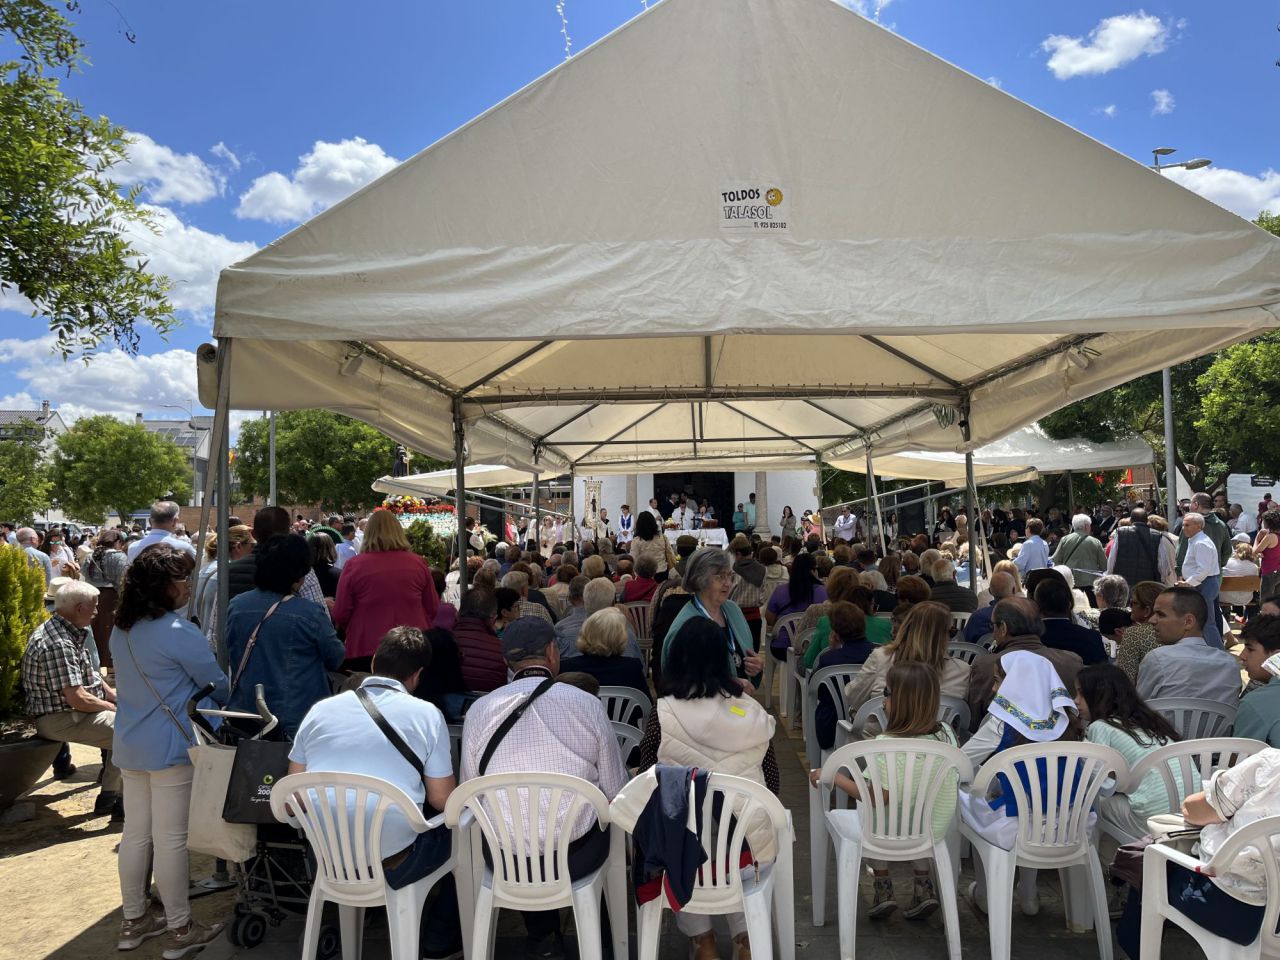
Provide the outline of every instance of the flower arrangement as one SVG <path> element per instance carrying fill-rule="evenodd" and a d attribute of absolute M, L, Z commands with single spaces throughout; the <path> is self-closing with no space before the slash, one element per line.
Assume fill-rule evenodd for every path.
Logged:
<path fill-rule="evenodd" d="M 677 521 L 673 518 L 664 521 L 662 525 L 664 529 L 678 529 L 679 525 Z"/>
<path fill-rule="evenodd" d="M 429 502 L 421 498 L 404 495 L 388 496 L 380 507 L 399 515 L 409 514 L 422 515 L 441 514 L 454 515 L 456 511 L 454 506 L 443 502 Z"/>

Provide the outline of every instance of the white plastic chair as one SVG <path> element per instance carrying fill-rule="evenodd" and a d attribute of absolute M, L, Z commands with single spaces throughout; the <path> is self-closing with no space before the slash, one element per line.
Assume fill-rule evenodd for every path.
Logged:
<path fill-rule="evenodd" d="M 795 960 L 795 921 L 793 855 L 794 831 L 789 811 L 764 786 L 743 778 L 711 773 L 702 810 L 702 845 L 708 861 L 697 872 L 692 896 L 681 912 L 696 915 L 744 914 L 753 960 L 771 960 L 775 956 L 772 932 L 776 931 L 779 960 Z M 637 907 L 637 955 L 640 960 L 657 960 L 663 910 L 668 906 L 666 897 L 661 895 Z M 773 834 L 777 855 L 773 863 L 758 863 L 756 871 L 738 869 L 747 834 L 747 825 L 754 829 L 768 829 Z M 623 788 L 619 798 L 634 790 L 650 794 L 656 781 L 640 776 Z M 718 800 L 721 805 L 718 818 L 712 815 Z M 625 957 L 627 953 L 615 951 L 615 957 Z"/>
<path fill-rule="evenodd" d="M 772 652 L 772 638 L 780 636 L 785 630 L 788 637 L 788 652 L 787 659 L 783 661 L 786 665 L 786 671 L 783 676 L 780 694 L 781 704 L 781 715 L 788 718 L 798 706 L 793 699 L 794 669 L 790 663 L 791 654 L 795 648 L 794 641 L 797 627 L 803 616 L 803 612 L 784 615 L 778 618 L 769 631 L 768 644 L 769 648 L 763 651 L 766 661 L 775 659 Z"/>
<path fill-rule="evenodd" d="M 452 764 L 455 778 L 458 777 L 460 769 L 460 758 L 463 728 L 463 723 L 460 722 L 456 723 L 448 723 L 448 728 L 450 739 L 450 748 Z"/>
<path fill-rule="evenodd" d="M 947 836 L 933 835 L 933 811 L 946 777 L 955 774 L 958 785 L 973 779 L 972 763 L 961 751 L 946 744 L 911 738 L 870 741 L 848 745 L 832 753 L 823 765 L 817 794 L 821 815 L 811 821 L 813 924 L 821 927 L 825 921 L 827 837 L 834 842 L 837 858 L 837 898 L 841 958 L 854 958 L 859 879 L 863 857 L 894 861 L 930 858 L 935 860 L 939 897 L 943 910 L 949 957 L 958 960 L 961 955 L 956 886 L 958 863 L 952 848 L 958 849 L 953 825 Z M 856 810 L 830 809 L 834 777 L 843 769 L 856 782 L 861 797 Z"/>
<path fill-rule="evenodd" d="M 785 679 L 791 698 L 791 709 L 789 719 L 791 729 L 795 729 L 803 720 L 807 713 L 805 698 L 807 687 L 807 674 L 804 664 L 804 651 L 808 643 L 812 642 L 816 632 L 816 627 L 799 632 L 794 636 L 792 644 L 787 650 L 785 663 L 786 667 Z"/>
<path fill-rule="evenodd" d="M 1280 838 L 1280 816 L 1271 816 L 1254 821 L 1231 834 L 1211 860 L 1207 863 L 1165 844 L 1151 844 L 1144 850 L 1142 904 L 1140 934 L 1140 960 L 1160 960 L 1164 921 L 1169 920 L 1188 933 L 1211 960 L 1257 960 L 1262 957 L 1280 957 L 1280 936 L 1276 932 L 1280 914 L 1280 858 L 1275 855 L 1275 844 Z M 1252 847 L 1264 854 L 1260 858 L 1264 869 L 1268 895 L 1259 934 L 1251 944 L 1241 945 L 1212 933 L 1189 919 L 1168 901 L 1166 864 L 1174 863 L 1197 873 L 1213 876 L 1229 872 L 1232 863 L 1247 847 Z"/>
<path fill-rule="evenodd" d="M 1113 960 L 1105 882 L 1089 822 L 1089 813 L 1108 776 L 1121 780 L 1129 773 L 1122 757 L 1110 748 L 1090 743 L 1054 742 L 1016 746 L 993 755 L 976 773 L 971 792 L 984 798 L 997 775 L 1003 774 L 1017 804 L 1017 837 L 1012 849 L 1006 851 L 990 842 L 961 819 L 961 833 L 980 857 L 986 882 L 991 960 L 1010 960 L 1014 868 L 1058 869 L 1062 875 L 1064 907 L 1069 921 L 1083 904 L 1072 904 L 1072 886 L 1063 871 L 1077 866 L 1086 869 L 1100 959 Z M 1036 761 L 1044 760 L 1043 775 Z M 1065 761 L 1060 773 L 1059 760 Z"/>
<path fill-rule="evenodd" d="M 887 729 L 887 718 L 884 708 L 884 696 L 877 696 L 869 699 L 859 709 L 852 720 L 842 720 L 838 722 L 837 743 L 851 742 L 863 738 L 866 725 L 873 717 L 877 721 L 880 731 Z M 960 734 L 969 731 L 971 716 L 967 702 L 960 698 L 946 695 L 941 695 L 937 720 L 949 725 Z"/>
<path fill-rule="evenodd" d="M 976 657 L 984 653 L 988 652 L 986 648 L 977 644 L 959 640 L 951 640 L 947 646 L 947 657 L 961 659 L 966 663 L 972 664 Z"/>
<path fill-rule="evenodd" d="M 635 632 L 637 640 L 643 647 L 647 643 L 652 645 L 652 607 L 650 601 L 634 601 L 621 604 L 622 609 Z"/>
<path fill-rule="evenodd" d="M 386 886 L 382 864 L 381 837 L 387 813 L 395 808 L 416 834 L 443 827 L 443 815 L 425 821 L 421 810 L 400 788 L 376 778 L 362 775 L 331 773 L 302 773 L 281 778 L 272 788 L 270 800 L 274 817 L 304 831 L 316 859 L 316 874 L 308 907 L 301 953 L 303 960 L 316 957 L 325 901 L 338 904 L 343 958 L 358 960 L 361 950 L 364 912 L 368 907 L 386 906 L 392 960 L 418 960 L 420 922 L 425 900 L 437 882 L 457 867 L 468 873 L 470 855 L 460 858 L 460 836 L 454 832 L 450 857 L 430 875 L 397 891 Z M 458 898 L 465 956 L 471 955 L 471 900 L 460 893 Z"/>
<path fill-rule="evenodd" d="M 471 831 L 479 828 L 495 865 L 485 865 L 482 858 L 475 861 L 474 870 L 483 872 L 475 889 L 474 924 L 467 958 L 489 958 L 493 953 L 498 908 L 540 912 L 568 906 L 573 909 L 581 960 L 602 960 L 600 903 L 602 891 L 606 896 L 614 957 L 626 957 L 628 938 L 625 856 L 621 832 L 610 826 L 609 803 L 599 789 L 583 779 L 561 774 L 529 772 L 486 775 L 462 783 L 450 796 L 443 815 L 447 824 Z M 595 823 L 588 829 L 610 829 L 610 851 L 605 864 L 591 874 L 572 882 L 567 867 L 573 825 L 586 813 L 594 813 Z"/>
<path fill-rule="evenodd" d="M 641 731 L 645 729 L 652 707 L 652 701 L 644 694 L 633 687 L 617 686 L 601 686 L 598 696 L 605 708 L 605 712 L 611 720 L 628 723 Z"/>
<path fill-rule="evenodd" d="M 804 703 L 804 737 L 808 768 L 815 768 L 825 761 L 825 756 L 830 750 L 823 751 L 818 744 L 816 725 L 816 710 L 820 700 L 820 689 L 826 688 L 834 705 L 837 722 L 848 715 L 844 697 L 844 688 L 860 672 L 861 664 L 842 664 L 817 669 L 809 675 L 805 690 Z M 835 746 L 839 746 L 839 727 L 837 726 Z"/>
<path fill-rule="evenodd" d="M 1219 737 L 1229 737 L 1233 728 L 1237 710 L 1237 704 L 1227 704 L 1212 700 L 1191 698 L 1158 698 L 1147 701 L 1150 708 L 1167 718 L 1179 733 L 1183 740 L 1192 740 Z"/>
<path fill-rule="evenodd" d="M 639 746 L 642 738 L 642 731 L 630 724 L 620 721 L 611 721 L 614 732 L 617 737 L 621 756 L 625 766 L 633 750 Z"/>
<path fill-rule="evenodd" d="M 951 615 L 951 628 L 953 637 L 962 634 L 972 614 L 959 612 L 953 612 Z"/>
<path fill-rule="evenodd" d="M 1155 773 L 1165 787 L 1167 802 L 1165 813 L 1178 813 L 1185 795 L 1198 791 L 1216 770 L 1228 768 L 1266 748 L 1266 743 L 1246 738 L 1228 738 L 1224 737 L 1171 743 L 1150 753 L 1130 769 L 1126 778 L 1117 784 L 1116 793 L 1129 794 L 1136 790 L 1149 774 Z M 1141 836 L 1130 836 L 1117 826 L 1099 816 L 1099 827 L 1122 844 L 1138 841 Z M 1183 785 L 1182 791 L 1178 787 L 1179 779 Z M 1195 783 L 1198 775 L 1201 784 Z"/>

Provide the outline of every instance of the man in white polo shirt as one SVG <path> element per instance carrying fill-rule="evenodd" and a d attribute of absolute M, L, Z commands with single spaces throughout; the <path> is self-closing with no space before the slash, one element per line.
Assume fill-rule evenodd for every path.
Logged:
<path fill-rule="evenodd" d="M 362 774 L 382 779 L 402 789 L 418 807 L 425 801 L 441 812 L 456 783 L 451 758 L 449 733 L 443 716 L 433 704 L 412 695 L 431 659 L 431 645 L 419 629 L 403 626 L 393 628 L 382 638 L 372 661 L 373 676 L 366 678 L 357 691 L 348 691 L 315 704 L 303 719 L 290 752 L 289 774 L 308 771 Z M 430 874 L 448 858 L 451 847 L 449 831 L 441 826 L 416 835 L 401 814 L 393 809 L 386 814 L 381 837 L 383 865 L 388 885 L 397 890 Z M 420 948 L 423 958 L 448 957 L 462 949 L 456 893 L 451 875 L 437 883 L 438 896 L 423 915 Z M 413 765 L 376 721 L 379 714 L 419 762 Z"/>
<path fill-rule="evenodd" d="M 131 564 L 140 552 L 157 543 L 164 543 L 195 558 L 195 549 L 189 541 L 177 536 L 178 520 L 180 508 L 176 502 L 161 500 L 152 504 L 150 516 L 150 530 L 144 537 L 130 545 L 127 551 L 127 561 Z"/>

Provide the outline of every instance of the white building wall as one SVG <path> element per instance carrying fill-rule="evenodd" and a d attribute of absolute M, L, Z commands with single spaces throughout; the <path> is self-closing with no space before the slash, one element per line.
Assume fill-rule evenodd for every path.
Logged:
<path fill-rule="evenodd" d="M 780 520 L 784 506 L 790 506 L 798 519 L 807 510 L 816 508 L 818 504 L 815 490 L 817 479 L 816 471 L 777 471 L 767 473 L 768 489 L 769 528 L 774 535 L 780 531 Z"/>

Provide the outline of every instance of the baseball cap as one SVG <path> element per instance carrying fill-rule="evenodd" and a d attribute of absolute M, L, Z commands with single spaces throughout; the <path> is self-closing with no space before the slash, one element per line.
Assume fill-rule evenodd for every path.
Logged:
<path fill-rule="evenodd" d="M 549 646 L 555 642 L 555 633 L 551 624 L 539 617 L 528 616 L 519 618 L 506 626 L 501 637 L 505 658 L 510 662 L 518 662 L 543 656 Z"/>

